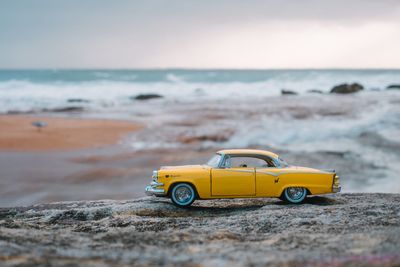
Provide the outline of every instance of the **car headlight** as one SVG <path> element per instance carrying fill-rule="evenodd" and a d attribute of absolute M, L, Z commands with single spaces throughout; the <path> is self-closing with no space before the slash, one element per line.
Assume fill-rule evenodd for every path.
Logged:
<path fill-rule="evenodd" d="M 152 178 L 154 179 L 158 179 L 158 172 L 159 171 L 155 170 L 153 172 Z"/>

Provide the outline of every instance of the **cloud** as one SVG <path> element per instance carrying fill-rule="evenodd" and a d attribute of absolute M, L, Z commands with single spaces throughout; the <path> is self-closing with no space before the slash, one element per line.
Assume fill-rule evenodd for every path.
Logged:
<path fill-rule="evenodd" d="M 113 68 L 118 67 L 194 67 L 203 68 L 212 67 L 257 68 L 292 67 L 400 67 L 399 53 L 395 47 L 400 47 L 400 0 L 351 0 L 345 1 L 297 0 L 215 0 L 189 1 L 173 0 L 119 1 L 91 0 L 81 1 L 73 0 L 57 1 L 51 0 L 19 1 L 3 0 L 0 4 L 0 68 L 89 67 Z M 392 51 L 389 57 L 384 51 Z"/>

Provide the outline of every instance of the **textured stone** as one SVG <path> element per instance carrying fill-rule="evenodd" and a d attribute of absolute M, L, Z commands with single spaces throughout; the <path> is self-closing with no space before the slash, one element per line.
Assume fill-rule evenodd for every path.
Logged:
<path fill-rule="evenodd" d="M 198 201 L 189 209 L 177 209 L 168 199 L 149 197 L 126 201 L 100 201 L 62 202 L 23 207 L 0 209 L 0 266 L 7 266 L 82 266 L 166 265 L 201 266 L 205 265 L 220 266 L 242 265 L 249 266 L 297 266 L 310 265 L 361 266 L 400 265 L 400 194 L 338 194 L 321 197 L 310 197 L 304 205 L 288 205 L 276 199 L 245 199 Z"/>

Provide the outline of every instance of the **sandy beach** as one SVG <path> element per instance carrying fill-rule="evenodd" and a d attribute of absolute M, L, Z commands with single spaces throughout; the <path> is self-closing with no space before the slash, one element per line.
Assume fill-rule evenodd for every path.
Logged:
<path fill-rule="evenodd" d="M 280 155 L 288 162 L 296 166 L 306 166 L 321 169 L 336 169 L 342 178 L 343 191 L 348 192 L 396 192 L 400 190 L 398 180 L 399 169 L 398 164 L 400 145 L 398 141 L 399 95 L 397 91 L 386 90 L 381 92 L 371 91 L 346 96 L 329 94 L 303 94 L 295 96 L 264 96 L 256 99 L 231 97 L 228 102 L 205 97 L 195 101 L 182 100 L 178 103 L 172 96 L 148 101 L 132 100 L 104 108 L 97 105 L 81 104 L 86 109 L 80 113 L 60 112 L 32 112 L 28 115 L 0 115 L 0 207 L 27 205 L 57 201 L 112 199 L 128 199 L 144 196 L 144 188 L 149 182 L 153 170 L 165 165 L 201 164 L 206 162 L 212 154 L 220 149 L 245 147 L 270 150 Z M 40 131 L 30 124 L 34 121 L 44 121 L 49 125 Z"/>
<path fill-rule="evenodd" d="M 344 192 L 375 192 L 400 193 L 399 172 L 400 145 L 399 140 L 400 91 L 388 88 L 397 81 L 400 71 L 365 71 L 359 70 L 337 71 L 267 71 L 176 71 L 172 70 L 154 71 L 107 71 L 100 78 L 98 72 L 87 70 L 72 72 L 2 72 L 4 77 L 0 82 L 0 181 L 0 207 L 20 206 L 57 201 L 113 199 L 130 199 L 144 196 L 144 187 L 149 183 L 153 170 L 169 165 L 204 164 L 217 150 L 229 148 L 252 148 L 269 150 L 278 154 L 291 165 L 325 169 L 336 169 L 341 177 Z M 365 88 L 359 92 L 343 94 L 330 92 L 337 86 L 344 83 L 341 88 Z M 31 124 L 36 121 L 43 121 L 48 125 L 40 131 Z M 360 84 L 352 84 L 355 78 Z M 283 94 L 280 89 L 287 89 Z"/>
<path fill-rule="evenodd" d="M 130 133 L 142 129 L 141 125 L 126 121 L 110 120 L 98 120 L 76 119 L 49 117 L 26 116 L 14 115 L 0 116 L 0 150 L 5 151 L 37 151 L 54 151 L 80 149 L 98 147 L 115 144 L 124 136 Z M 39 130 L 31 124 L 36 121 L 46 122 L 47 126 Z"/>

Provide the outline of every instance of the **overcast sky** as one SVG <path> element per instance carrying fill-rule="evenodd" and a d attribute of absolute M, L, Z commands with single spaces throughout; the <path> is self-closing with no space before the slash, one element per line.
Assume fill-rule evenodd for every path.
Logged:
<path fill-rule="evenodd" d="M 213 0 L 29 0 L 0 0 L 0 68 L 207 68 L 400 68 L 400 0 Z"/>

